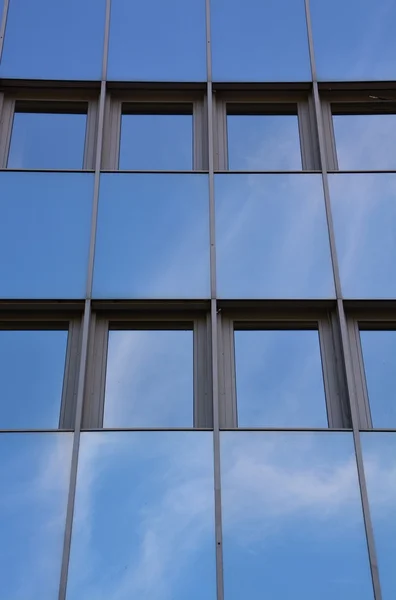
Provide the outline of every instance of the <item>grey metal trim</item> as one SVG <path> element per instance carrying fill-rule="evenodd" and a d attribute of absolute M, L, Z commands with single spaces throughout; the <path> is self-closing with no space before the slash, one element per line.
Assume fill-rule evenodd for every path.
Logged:
<path fill-rule="evenodd" d="M 82 428 L 87 429 L 95 428 L 99 429 L 103 427 L 104 403 L 105 391 L 106 369 L 108 345 L 108 331 L 109 325 L 108 320 L 99 318 L 98 320 L 96 313 L 92 313 L 91 318 L 87 364 L 87 369 L 84 398 L 84 405 L 82 421 Z"/>
<path fill-rule="evenodd" d="M 206 97 L 204 101 L 194 101 L 193 106 L 193 146 L 192 150 L 193 154 L 193 171 L 203 171 L 208 169 L 208 154 L 207 149 L 208 145 L 207 126 L 207 112 Z"/>
<path fill-rule="evenodd" d="M 1 62 L 2 56 L 5 38 L 6 29 L 6 25 L 8 16 L 9 6 L 9 0 L 4 0 L 3 11 L 1 16 L 0 25 L 0 64 Z"/>
<path fill-rule="evenodd" d="M 102 159 L 102 169 L 114 170 L 118 170 L 119 162 L 120 139 L 121 133 L 121 116 L 122 104 L 120 100 L 113 99 L 112 95 L 108 94 L 106 101 L 106 115 L 104 125 L 104 143 Z"/>
<path fill-rule="evenodd" d="M 83 168 L 86 170 L 94 170 L 95 166 L 96 147 L 98 118 L 98 104 L 96 100 L 88 103 L 87 122 L 84 155 Z"/>
<path fill-rule="evenodd" d="M 219 334 L 218 346 L 219 358 L 218 356 L 219 379 L 219 426 L 221 429 L 228 428 L 238 428 L 237 409 L 236 386 L 235 358 L 234 341 L 234 324 L 233 319 L 223 316 L 221 311 L 218 311 L 217 321 Z"/>
<path fill-rule="evenodd" d="M 354 383 L 356 392 L 355 395 L 357 403 L 358 424 L 360 429 L 370 429 L 373 427 L 368 395 L 363 357 L 361 344 L 359 327 L 357 321 L 348 318 L 347 323 L 351 353 Z"/>
<path fill-rule="evenodd" d="M 11 138 L 15 105 L 15 100 L 2 95 L 3 97 L 0 116 L 0 167 L 7 169 L 8 156 Z"/>
<path fill-rule="evenodd" d="M 213 113 L 214 117 L 213 122 L 214 150 L 214 170 L 228 171 L 228 144 L 227 125 L 226 102 L 220 99 L 215 95 L 213 99 Z"/>
<path fill-rule="evenodd" d="M 209 334 L 210 330 L 210 315 L 203 319 L 195 320 L 194 325 L 194 424 L 194 429 L 208 428 L 211 429 L 213 425 L 212 388 L 211 365 L 211 343 Z"/>
<path fill-rule="evenodd" d="M 327 170 L 335 171 L 339 169 L 337 156 L 335 136 L 333 124 L 332 112 L 330 103 L 322 100 L 321 102 L 322 114 L 324 133 L 325 149 Z"/>
<path fill-rule="evenodd" d="M 71 430 L 74 429 L 76 408 L 80 355 L 81 337 L 81 320 L 76 318 L 69 322 L 69 327 L 67 348 L 65 366 L 63 390 L 59 424 L 59 428 Z"/>
<path fill-rule="evenodd" d="M 320 156 L 317 130 L 314 111 L 314 105 L 312 97 L 310 95 L 306 102 L 298 102 L 298 120 L 300 139 L 300 143 L 302 162 L 302 167 L 303 171 L 311 171 L 320 170 L 321 166 L 320 161 Z"/>

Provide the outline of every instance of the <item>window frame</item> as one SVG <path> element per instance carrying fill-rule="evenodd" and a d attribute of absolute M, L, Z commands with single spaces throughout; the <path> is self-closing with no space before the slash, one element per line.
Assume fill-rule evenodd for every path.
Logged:
<path fill-rule="evenodd" d="M 144 311 L 140 314 L 132 311 L 108 312 L 96 311 L 92 313 L 90 327 L 82 425 L 82 429 L 93 429 L 112 430 L 103 426 L 109 330 L 193 330 L 193 422 L 190 427 L 182 427 L 182 429 L 213 429 L 210 326 L 210 314 L 198 312 L 186 312 L 186 314 L 170 314 L 166 311 L 150 313 Z M 135 427 L 126 425 L 115 428 L 125 430 L 143 430 L 147 429 L 160 430 L 172 429 L 172 427 L 151 426 L 147 427 Z"/>
<path fill-rule="evenodd" d="M 149 114 L 178 114 L 177 109 L 180 105 L 181 114 L 185 114 L 186 106 L 190 106 L 193 121 L 192 164 L 191 171 L 208 171 L 208 149 L 207 103 L 203 92 L 181 91 L 171 91 L 153 92 L 138 90 L 132 92 L 111 91 L 107 94 L 105 107 L 104 138 L 102 157 L 102 170 L 109 171 L 120 171 L 119 164 L 122 114 L 128 114 L 128 109 L 134 114 L 139 114 L 139 107 L 144 115 L 149 109 Z M 159 171 L 156 169 L 127 169 L 126 171 L 146 172 Z M 123 113 L 123 106 L 127 104 L 127 112 Z M 181 170 L 186 173 L 191 170 Z M 179 171 L 178 168 L 170 171 Z M 132 109 L 135 104 L 137 109 Z"/>
<path fill-rule="evenodd" d="M 19 90 L 13 91 L 12 90 L 3 94 L 3 102 L 0 95 L 0 169 L 11 170 L 36 171 L 79 171 L 94 170 L 97 139 L 98 113 L 99 98 L 97 93 L 92 91 L 77 93 L 73 91 L 53 90 L 51 94 L 41 91 L 30 90 L 23 91 Z M 83 156 L 83 164 L 81 169 L 48 169 L 44 167 L 37 169 L 9 169 L 7 165 L 12 136 L 14 117 L 17 112 L 34 113 L 72 114 L 74 113 L 87 115 Z M 21 111 L 17 110 L 19 106 L 23 107 Z"/>
<path fill-rule="evenodd" d="M 314 330 L 318 332 L 327 418 L 329 429 L 350 429 L 352 425 L 347 393 L 346 378 L 341 357 L 341 340 L 335 311 L 331 310 L 269 310 L 233 310 L 218 311 L 219 347 L 218 351 L 219 373 L 219 416 L 221 429 L 238 429 L 237 416 L 236 376 L 234 332 L 238 330 Z M 241 429 L 274 429 L 274 427 L 261 426 L 256 428 L 250 427 Z M 297 429 L 294 427 L 275 427 L 275 429 Z"/>
<path fill-rule="evenodd" d="M 297 115 L 301 157 L 301 171 L 317 171 L 321 170 L 319 146 L 313 98 L 308 92 L 299 92 L 290 90 L 286 92 L 221 91 L 215 93 L 213 99 L 214 145 L 214 171 L 238 172 L 238 170 L 230 170 L 228 166 L 228 140 L 227 127 L 228 105 L 232 105 L 233 114 L 250 115 Z M 261 172 L 272 171 L 271 169 L 262 169 L 251 172 Z"/>
<path fill-rule="evenodd" d="M 67 313 L 46 312 L 46 314 L 7 312 L 0 314 L 0 331 L 68 331 L 64 369 L 61 400 L 59 408 L 59 416 L 58 427 L 53 430 L 74 430 L 75 426 L 77 394 L 82 338 L 82 315 Z"/>

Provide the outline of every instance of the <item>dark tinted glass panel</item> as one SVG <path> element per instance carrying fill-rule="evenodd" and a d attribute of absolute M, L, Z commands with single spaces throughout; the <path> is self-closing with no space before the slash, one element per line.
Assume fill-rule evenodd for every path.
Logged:
<path fill-rule="evenodd" d="M 262 2 L 262 0 L 211 0 L 211 16 L 213 75 L 214 80 L 229 81 L 306 81 L 311 79 L 304 2 L 300 0 L 283 0 L 276 2 Z"/>
<path fill-rule="evenodd" d="M 0 76 L 8 78 L 47 79 L 67 80 L 72 79 L 100 79 L 101 73 L 104 34 L 105 0 L 34 0 L 10 0 L 3 54 L 0 71 Z"/>
<path fill-rule="evenodd" d="M 156 114 L 126 114 L 122 116 L 119 168 L 127 170 L 192 170 L 192 140 L 193 130 L 192 115 Z"/>
<path fill-rule="evenodd" d="M 138 3 L 127 0 L 112 0 L 108 77 L 113 80 L 162 81 L 201 81 L 206 79 L 206 45 L 205 22 L 205 3 L 201 0 L 175 0 L 166 3 L 161 0 L 148 0 Z"/>
<path fill-rule="evenodd" d="M 378 561 L 379 573 L 382 591 L 382 599 L 391 600 L 396 596 L 396 574 L 394 566 L 396 559 L 396 488 L 395 484 L 396 462 L 396 433 L 380 433 L 361 433 L 362 441 L 365 475 L 366 479 Z"/>
<path fill-rule="evenodd" d="M 6 599 L 35 599 L 52 600 L 58 597 L 67 503 L 72 440 L 72 434 L 64 433 L 25 434 L 21 433 L 2 433 L 0 437 L 0 531 L 0 565 L 1 595 Z"/>
<path fill-rule="evenodd" d="M 360 333 L 366 379 L 373 426 L 379 428 L 396 428 L 396 403 L 394 399 L 396 394 L 396 331 L 361 331 Z"/>
<path fill-rule="evenodd" d="M 297 116 L 289 115 L 276 116 L 264 115 L 228 115 L 227 120 L 228 148 L 228 165 L 230 170 L 298 170 L 302 168 Z"/>
<path fill-rule="evenodd" d="M 327 427 L 326 409 L 318 331 L 285 331 L 263 330 L 261 331 L 235 331 L 235 347 L 238 423 L 239 427 Z"/>
<path fill-rule="evenodd" d="M 395 75 L 394 64 L 394 58 L 396 50 L 396 42 L 393 25 L 396 20 L 396 4 L 390 0 L 382 2 L 378 5 L 373 3 L 369 0 L 335 0 L 331 3 L 320 0 L 311 0 L 310 4 L 312 19 L 316 63 L 319 78 L 325 80 L 393 80 Z"/>
<path fill-rule="evenodd" d="M 8 259 L 0 261 L 0 298 L 75 298 L 83 297 L 85 292 L 90 234 L 91 209 L 93 190 L 93 175 L 89 174 L 63 173 L 26 173 L 2 172 L 0 178 L 0 254 Z"/>
<path fill-rule="evenodd" d="M 333 115 L 333 121 L 336 143 L 338 166 L 340 170 L 357 170 L 396 169 L 396 114 L 377 114 L 375 115 Z"/>
<path fill-rule="evenodd" d="M 104 422 L 104 427 L 193 427 L 193 331 L 137 331 L 110 331 L 107 364 Z"/>
<path fill-rule="evenodd" d="M 396 298 L 396 280 L 394 276 L 394 267 L 396 259 L 396 205 L 395 201 L 396 185 L 396 174 L 334 174 L 329 176 L 332 209 L 343 295 L 352 298 Z"/>
<path fill-rule="evenodd" d="M 213 461 L 212 434 L 203 432 L 101 432 L 103 433 L 82 433 L 67 596 L 68 600 L 79 600 L 83 598 L 141 598 L 183 600 L 216 599 L 213 487 Z"/>
<path fill-rule="evenodd" d="M 340 433 L 223 432 L 221 440 L 223 539 L 225 598 L 236 600 L 243 598 L 262 600 L 263 596 L 276 600 L 295 598 L 333 600 L 373 600 L 373 595 L 352 435 Z"/>
<path fill-rule="evenodd" d="M 94 281 L 94 293 L 95 297 L 134 298 L 200 298 L 209 296 L 209 227 L 208 204 L 208 181 L 206 175 L 118 174 L 102 175 L 101 181 Z"/>
<path fill-rule="evenodd" d="M 331 263 L 321 177 L 313 175 L 239 175 L 225 174 L 215 176 L 216 225 L 218 294 L 224 298 L 289 298 L 330 297 L 334 295 Z"/>
<path fill-rule="evenodd" d="M 67 339 L 67 331 L 10 331 L 0 330 L 0 379 L 1 383 L 0 406 L 0 428 L 58 428 L 65 363 Z"/>
<path fill-rule="evenodd" d="M 87 116 L 82 114 L 55 114 L 33 113 L 15 113 L 14 118 L 7 167 L 21 169 L 82 169 L 83 165 L 85 138 Z"/>

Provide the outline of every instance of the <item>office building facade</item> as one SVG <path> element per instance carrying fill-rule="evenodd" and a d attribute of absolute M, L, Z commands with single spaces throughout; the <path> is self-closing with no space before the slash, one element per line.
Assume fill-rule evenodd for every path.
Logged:
<path fill-rule="evenodd" d="M 8 600 L 186 600 L 291 600 L 392 600 L 396 595 L 396 119 L 396 4 L 387 0 L 376 6 L 367 0 L 145 0 L 0 0 L 0 596 Z"/>

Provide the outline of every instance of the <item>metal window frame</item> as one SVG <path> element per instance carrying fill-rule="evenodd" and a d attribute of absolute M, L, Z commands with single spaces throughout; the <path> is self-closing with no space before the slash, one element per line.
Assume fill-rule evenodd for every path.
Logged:
<path fill-rule="evenodd" d="M 14 117 L 15 112 L 27 112 L 38 113 L 43 112 L 63 114 L 72 114 L 76 112 L 88 115 L 87 117 L 82 170 L 93 170 L 95 161 L 97 137 L 98 113 L 98 94 L 91 91 L 84 92 L 55 89 L 50 92 L 31 90 L 11 90 L 0 95 L 0 168 L 7 169 L 8 156 L 11 142 Z M 22 169 L 27 171 L 35 170 L 44 171 L 48 169 Z"/>
<path fill-rule="evenodd" d="M 104 128 L 104 142 L 102 156 L 102 170 L 119 171 L 119 160 L 121 133 L 121 122 L 122 114 L 128 114 L 129 110 L 133 114 L 147 114 L 147 110 L 151 114 L 186 114 L 186 106 L 191 107 L 191 112 L 193 119 L 192 171 L 208 171 L 208 134 L 206 100 L 204 93 L 185 90 L 175 91 L 151 91 L 137 90 L 135 91 L 111 91 L 107 93 Z"/>
<path fill-rule="evenodd" d="M 31 313 L 5 312 L 0 314 L 0 331 L 68 331 L 65 361 L 61 400 L 60 404 L 58 430 L 73 430 L 75 424 L 76 404 L 82 337 L 82 317 L 66 313 L 48 312 L 44 314 L 40 313 Z"/>
<path fill-rule="evenodd" d="M 210 315 L 199 313 L 171 314 L 163 312 L 134 314 L 130 312 L 104 313 L 94 312 L 91 317 L 84 400 L 82 429 L 103 429 L 108 342 L 109 330 L 175 330 L 188 329 L 193 331 L 193 379 L 194 383 L 193 398 L 193 423 L 191 428 L 203 428 L 211 429 L 213 425 L 212 394 L 210 326 Z M 124 429 L 132 429 L 127 425 Z M 157 430 L 162 427 L 152 427 Z"/>
<path fill-rule="evenodd" d="M 321 170 L 320 161 L 319 146 L 313 100 L 309 92 L 283 91 L 253 92 L 248 90 L 244 91 L 224 91 L 216 92 L 213 96 L 214 159 L 214 169 L 218 171 L 228 171 L 228 141 L 227 126 L 228 106 L 231 106 L 232 114 L 251 115 L 296 115 L 298 122 L 302 170 Z"/>
<path fill-rule="evenodd" d="M 218 314 L 219 342 L 218 358 L 219 366 L 219 381 L 220 427 L 224 429 L 233 429 L 238 427 L 237 414 L 236 373 L 234 339 L 234 331 L 239 330 L 294 330 L 309 329 L 318 331 L 328 424 L 329 429 L 351 428 L 351 421 L 343 362 L 340 356 L 341 346 L 336 315 L 333 310 L 325 311 L 314 311 L 310 310 L 301 312 L 267 311 L 226 311 L 220 310 Z"/>
<path fill-rule="evenodd" d="M 336 84 L 330 88 L 325 85 L 320 87 L 320 101 L 324 132 L 324 137 L 326 161 L 326 167 L 328 171 L 340 171 L 338 161 L 335 134 L 333 120 L 333 115 L 362 115 L 385 114 L 396 114 L 396 90 L 392 89 L 361 89 L 361 85 L 357 84 L 349 89 L 345 89 L 343 85 L 340 86 Z M 362 169 L 362 171 L 367 171 L 367 169 Z"/>

